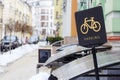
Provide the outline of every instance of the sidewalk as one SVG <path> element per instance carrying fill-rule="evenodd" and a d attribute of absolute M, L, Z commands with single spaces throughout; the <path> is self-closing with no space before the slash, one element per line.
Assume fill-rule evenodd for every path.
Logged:
<path fill-rule="evenodd" d="M 38 51 L 36 50 L 32 52 L 23 57 L 10 65 L 5 68 L 5 73 L 1 74 L 0 75 L 0 80 L 29 80 L 31 77 L 32 76 L 36 74 L 36 65 L 38 62 L 38 57 L 37 59 L 38 55 L 37 57 Z"/>

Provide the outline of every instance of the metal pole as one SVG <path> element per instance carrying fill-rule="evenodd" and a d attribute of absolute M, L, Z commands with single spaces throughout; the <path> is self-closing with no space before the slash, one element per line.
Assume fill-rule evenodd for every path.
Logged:
<path fill-rule="evenodd" d="M 94 46 L 92 49 L 93 58 L 95 71 L 96 79 L 96 80 L 100 80 L 99 76 L 99 72 L 98 67 L 97 59 L 96 55 L 97 51 Z"/>

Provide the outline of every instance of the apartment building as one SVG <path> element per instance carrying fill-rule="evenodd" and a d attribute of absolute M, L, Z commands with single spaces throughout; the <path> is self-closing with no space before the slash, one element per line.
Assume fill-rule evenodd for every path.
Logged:
<path fill-rule="evenodd" d="M 4 35 L 3 36 L 8 34 L 10 33 L 6 33 L 6 25 L 8 25 L 8 24 L 12 26 L 15 25 L 16 21 L 17 22 L 22 25 L 23 24 L 25 24 L 31 26 L 32 19 L 31 10 L 30 6 L 26 3 L 21 0 L 4 0 L 2 1 L 4 6 L 3 11 L 3 22 L 4 26 L 5 26 L 3 30 L 4 32 L 3 31 Z"/>
<path fill-rule="evenodd" d="M 54 11 L 53 0 L 27 0 L 27 2 L 32 8 L 32 15 L 33 23 L 32 24 L 34 28 L 34 32 L 36 32 L 33 34 L 38 34 L 41 38 L 41 36 L 45 38 L 47 36 L 55 36 L 55 31 L 56 29 L 54 25 L 54 19 L 53 14 L 54 16 Z"/>
<path fill-rule="evenodd" d="M 107 33 L 108 31 L 108 36 L 120 36 L 120 4 L 119 6 L 120 0 L 106 0 L 105 5 L 105 18 Z"/>
<path fill-rule="evenodd" d="M 12 19 L 13 21 L 17 21 L 17 20 L 21 22 L 23 21 L 29 23 L 30 25 L 31 21 L 30 23 L 31 18 L 30 20 L 31 16 L 31 12 L 30 7 L 27 3 L 23 2 L 20 0 L 4 0 L 3 2 L 4 6 L 4 10 L 3 13 L 4 11 L 3 15 L 4 19 L 4 23 L 6 23 L 10 20 L 8 19 Z"/>
<path fill-rule="evenodd" d="M 2 37 L 2 30 L 3 28 L 2 29 L 3 21 L 3 7 L 4 7 L 2 3 L 2 1 L 0 1 L 0 41 Z"/>
<path fill-rule="evenodd" d="M 56 27 L 56 36 L 62 36 L 62 32 L 61 28 L 63 27 L 62 24 L 63 24 L 62 20 L 63 16 L 63 11 L 62 13 L 63 9 L 62 11 L 63 7 L 63 0 L 54 0 L 54 24 Z"/>
<path fill-rule="evenodd" d="M 63 0 L 63 21 L 62 34 L 63 37 L 76 37 L 77 36 L 76 29 L 75 19 L 75 15 L 74 15 L 77 10 L 77 0 Z"/>
<path fill-rule="evenodd" d="M 120 37 L 120 4 L 119 6 L 120 0 L 78 0 L 78 4 L 80 4 L 78 6 L 79 10 L 82 10 L 97 6 L 102 6 L 103 8 L 105 23 L 107 34 L 108 36 L 112 37 L 112 36 L 116 37 Z M 99 17 L 99 14 L 98 15 Z"/>

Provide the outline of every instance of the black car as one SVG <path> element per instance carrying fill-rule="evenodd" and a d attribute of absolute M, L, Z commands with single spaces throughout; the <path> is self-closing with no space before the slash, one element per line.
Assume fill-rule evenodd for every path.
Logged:
<path fill-rule="evenodd" d="M 4 37 L 1 41 L 0 45 L 1 49 L 1 51 L 7 51 L 11 49 L 14 49 L 19 46 L 19 44 L 18 37 L 16 36 L 4 36 Z"/>

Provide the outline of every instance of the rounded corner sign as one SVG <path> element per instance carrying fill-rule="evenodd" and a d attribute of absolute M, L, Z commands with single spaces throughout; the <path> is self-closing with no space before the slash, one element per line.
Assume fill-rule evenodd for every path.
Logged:
<path fill-rule="evenodd" d="M 86 47 L 93 47 L 101 45 L 107 42 L 107 40 L 105 26 L 103 14 L 102 7 L 100 6 L 98 7 L 97 7 L 81 11 L 75 13 L 76 24 L 77 30 L 78 35 L 79 45 Z"/>

